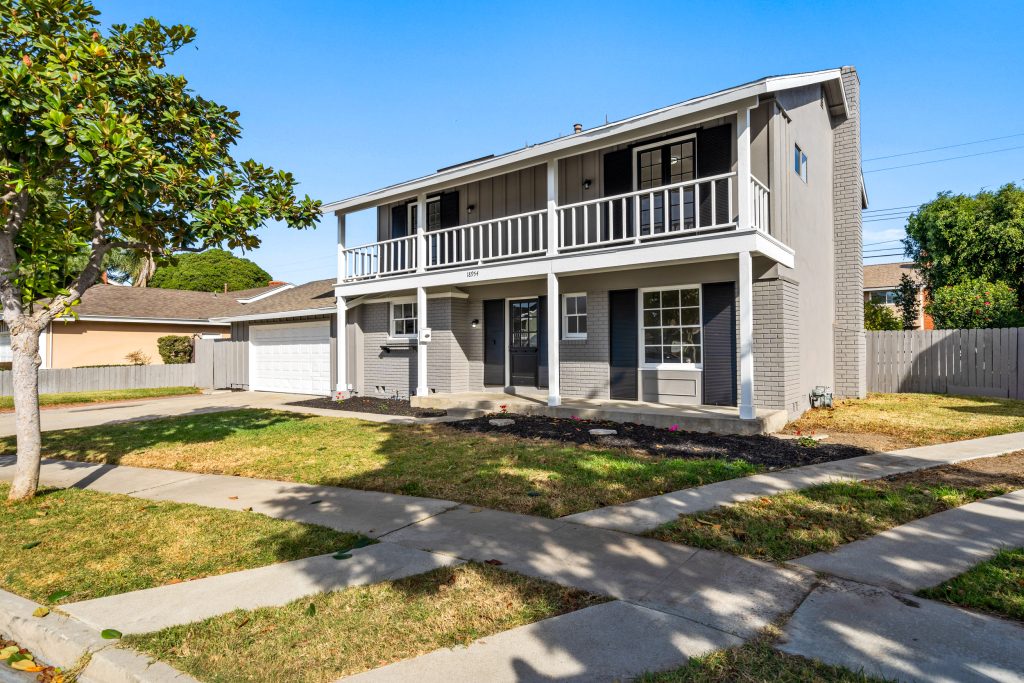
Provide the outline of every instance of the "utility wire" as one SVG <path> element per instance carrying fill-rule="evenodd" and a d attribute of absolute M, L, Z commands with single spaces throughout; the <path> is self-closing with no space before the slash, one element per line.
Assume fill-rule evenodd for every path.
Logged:
<path fill-rule="evenodd" d="M 914 151 L 894 154 L 863 159 L 863 162 L 893 158 L 918 154 L 935 151 L 979 144 L 994 141 L 1007 139 L 1024 136 L 1024 133 L 1018 133 L 1009 135 L 968 142 L 953 144 Z"/>
<path fill-rule="evenodd" d="M 1024 145 L 1010 147 L 964 155 L 939 159 L 924 161 L 908 164 L 868 170 L 864 171 L 864 174 L 885 171 L 938 163 L 948 161 L 969 158 L 1015 150 L 1024 149 Z"/>

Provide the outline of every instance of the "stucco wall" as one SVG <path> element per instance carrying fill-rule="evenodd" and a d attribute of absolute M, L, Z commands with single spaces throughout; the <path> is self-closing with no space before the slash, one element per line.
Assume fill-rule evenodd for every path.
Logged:
<path fill-rule="evenodd" d="M 124 364 L 128 362 L 125 356 L 139 350 L 149 357 L 150 364 L 163 364 L 157 345 L 157 338 L 167 335 L 218 334 L 227 337 L 231 333 L 227 326 L 123 323 L 78 320 L 74 322 L 56 322 L 51 325 L 47 341 L 47 351 L 48 367 L 55 368 L 79 367 L 87 365 Z"/>

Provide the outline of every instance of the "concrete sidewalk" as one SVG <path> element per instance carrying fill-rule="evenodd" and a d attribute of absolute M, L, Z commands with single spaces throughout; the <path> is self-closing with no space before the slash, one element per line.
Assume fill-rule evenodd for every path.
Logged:
<path fill-rule="evenodd" d="M 905 449 L 888 453 L 881 453 L 729 480 L 566 516 L 562 520 L 578 524 L 635 533 L 641 533 L 674 520 L 680 515 L 694 513 L 755 498 L 803 488 L 840 479 L 872 479 L 984 457 L 996 456 L 1024 449 L 1024 433 L 1014 433 L 964 441 Z"/>

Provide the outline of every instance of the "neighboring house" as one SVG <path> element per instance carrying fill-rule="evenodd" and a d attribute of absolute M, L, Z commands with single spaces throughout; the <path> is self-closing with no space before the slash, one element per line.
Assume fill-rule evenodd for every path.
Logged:
<path fill-rule="evenodd" d="M 593 399 L 610 406 L 641 402 L 681 406 L 735 406 L 743 419 L 760 419 L 757 408 L 792 418 L 807 409 L 809 391 L 824 384 L 841 396 L 865 395 L 861 210 L 866 203 L 860 165 L 859 81 L 854 68 L 766 78 L 644 114 L 513 151 L 444 168 L 433 174 L 324 206 L 338 218 L 339 282 L 306 284 L 311 298 L 288 306 L 282 293 L 225 321 L 248 324 L 250 388 L 376 396 L 475 397 L 486 391 L 525 394 L 557 407 L 565 397 Z M 353 247 L 346 240 L 346 215 L 365 210 L 376 212 L 377 242 Z M 330 284 L 337 296 L 336 315 L 327 316 Z"/>
<path fill-rule="evenodd" d="M 209 318 L 243 311 L 246 305 L 259 302 L 263 296 L 290 288 L 287 283 L 277 283 L 273 286 L 226 293 L 214 293 L 152 288 L 137 288 L 104 284 L 98 284 L 88 289 L 75 309 L 78 318 L 67 317 L 56 320 L 41 335 L 42 368 L 65 368 L 95 365 L 114 365 L 128 363 L 127 356 L 138 350 L 153 364 L 163 364 L 157 346 L 157 338 L 168 335 L 227 337 L 231 333 L 228 323 L 212 322 Z M 10 355 L 9 337 L 4 327 L 0 332 L 0 362 Z"/>
<path fill-rule="evenodd" d="M 917 296 L 919 311 L 916 324 L 914 329 L 923 330 L 930 330 L 935 328 L 931 316 L 924 312 L 924 308 L 928 301 L 927 293 L 923 285 L 923 279 L 913 263 L 890 263 L 864 266 L 864 302 L 870 301 L 889 307 L 898 318 L 902 320 L 902 313 L 895 305 L 895 293 L 903 274 L 909 275 L 918 286 Z"/>

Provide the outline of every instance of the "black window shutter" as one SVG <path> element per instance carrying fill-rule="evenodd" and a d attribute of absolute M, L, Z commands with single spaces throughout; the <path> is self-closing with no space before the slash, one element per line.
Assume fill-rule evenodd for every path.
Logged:
<path fill-rule="evenodd" d="M 623 149 L 610 152 L 604 155 L 603 162 L 603 174 L 604 196 L 609 196 L 623 194 L 632 191 L 632 153 L 630 149 Z"/>
<path fill-rule="evenodd" d="M 702 129 L 697 132 L 697 161 L 698 177 L 704 177 L 728 173 L 731 167 L 732 147 L 732 129 L 731 124 L 723 124 L 723 125 Z"/>
<path fill-rule="evenodd" d="M 610 377 L 610 398 L 622 400 L 638 400 L 638 324 L 637 290 L 614 290 L 609 292 L 610 355 L 609 361 Z"/>
<path fill-rule="evenodd" d="M 456 227 L 459 223 L 459 195 L 458 191 L 443 193 L 440 198 L 440 213 L 441 229 Z"/>
<path fill-rule="evenodd" d="M 547 309 L 547 296 L 539 296 L 538 301 L 538 374 L 537 384 L 538 388 L 547 388 L 549 385 L 549 367 Z"/>
<path fill-rule="evenodd" d="M 405 204 L 392 207 L 391 216 L 391 239 L 408 236 L 408 206 Z"/>
<path fill-rule="evenodd" d="M 703 388 L 701 403 L 709 405 L 737 406 L 736 378 L 737 374 L 736 356 L 737 352 L 736 333 L 736 291 L 734 282 L 708 283 L 702 286 Z"/>

